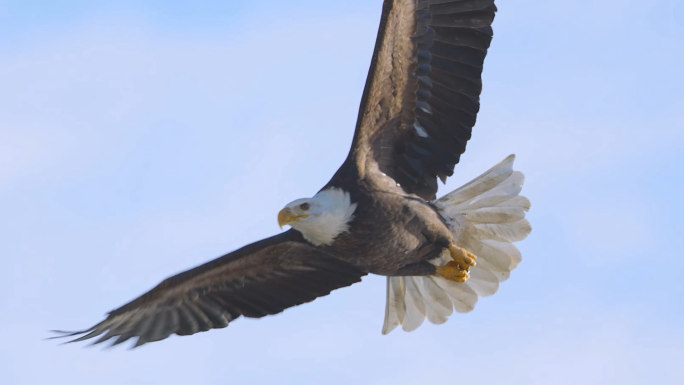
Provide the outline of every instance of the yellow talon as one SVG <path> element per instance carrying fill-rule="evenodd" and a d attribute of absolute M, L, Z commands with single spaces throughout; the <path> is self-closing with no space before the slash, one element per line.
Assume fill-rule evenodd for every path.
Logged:
<path fill-rule="evenodd" d="M 452 258 L 463 270 L 468 271 L 470 267 L 475 266 L 476 264 L 476 256 L 465 249 L 454 245 L 449 245 L 448 249 Z"/>
<path fill-rule="evenodd" d="M 453 245 L 448 247 L 450 255 L 453 260 L 444 265 L 435 268 L 435 273 L 440 276 L 446 279 L 457 282 L 466 282 L 469 278 L 469 268 L 476 265 L 476 256 L 463 248 Z"/>
<path fill-rule="evenodd" d="M 435 270 L 437 275 L 441 276 L 446 279 L 457 282 L 466 282 L 469 278 L 469 274 L 467 270 L 461 268 L 457 262 L 453 261 L 449 261 L 446 265 L 442 266 L 438 266 Z"/>

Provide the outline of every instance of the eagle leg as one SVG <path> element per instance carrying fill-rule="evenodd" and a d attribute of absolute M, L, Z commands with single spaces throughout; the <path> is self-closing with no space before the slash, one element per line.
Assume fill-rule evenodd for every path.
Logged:
<path fill-rule="evenodd" d="M 466 271 L 471 267 L 476 265 L 476 256 L 470 252 L 463 248 L 452 244 L 448 248 L 450 254 L 453 260 L 458 264 L 460 268 Z"/>
<path fill-rule="evenodd" d="M 450 254 L 453 261 L 449 261 L 446 265 L 436 267 L 434 272 L 438 275 L 449 280 L 457 282 L 465 282 L 470 278 L 468 271 L 471 266 L 475 266 L 476 262 L 475 261 L 476 257 L 475 255 L 460 247 L 451 244 L 448 248 Z"/>

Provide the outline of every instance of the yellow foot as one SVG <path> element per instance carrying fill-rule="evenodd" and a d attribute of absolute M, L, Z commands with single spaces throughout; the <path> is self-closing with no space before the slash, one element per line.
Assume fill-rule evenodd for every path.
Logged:
<path fill-rule="evenodd" d="M 460 247 L 452 245 L 447 248 L 453 261 L 449 261 L 446 265 L 442 266 L 436 267 L 436 274 L 445 278 L 446 279 L 457 282 L 466 282 L 469 278 L 469 274 L 468 272 L 469 268 L 476 265 L 475 261 L 476 257 L 475 255 Z"/>
<path fill-rule="evenodd" d="M 461 269 L 467 271 L 469 270 L 469 268 L 476 265 L 476 256 L 463 248 L 453 245 L 449 245 L 448 249 L 452 258 L 454 262 L 456 262 Z"/>
<path fill-rule="evenodd" d="M 462 269 L 458 263 L 454 261 L 449 261 L 446 265 L 442 266 L 438 266 L 435 270 L 437 275 L 441 276 L 446 279 L 457 282 L 466 282 L 469 278 L 469 274 L 466 269 Z"/>

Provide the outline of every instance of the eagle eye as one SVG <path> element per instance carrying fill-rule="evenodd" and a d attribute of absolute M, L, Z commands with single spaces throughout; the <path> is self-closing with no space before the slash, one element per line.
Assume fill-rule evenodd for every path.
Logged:
<path fill-rule="evenodd" d="M 308 203 L 303 203 L 299 205 L 299 207 L 300 209 L 305 211 L 309 209 L 310 208 L 310 204 Z"/>

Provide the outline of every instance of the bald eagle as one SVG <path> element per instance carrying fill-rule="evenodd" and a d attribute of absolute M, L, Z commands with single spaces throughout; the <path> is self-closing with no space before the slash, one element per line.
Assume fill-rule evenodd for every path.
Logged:
<path fill-rule="evenodd" d="M 214 328 L 223 328 L 240 316 L 260 318 L 329 294 L 332 290 L 351 285 L 369 273 L 387 276 L 387 295 L 383 334 L 399 326 L 408 331 L 419 327 L 426 318 L 434 324 L 443 323 L 453 311 L 466 312 L 473 308 L 478 296 L 492 295 L 522 258 L 512 242 L 524 239 L 531 229 L 524 217 L 530 202 L 519 194 L 523 181 L 522 173 L 513 171 L 513 154 L 466 185 L 437 199 L 437 181 L 449 177 L 465 148 L 478 113 L 483 63 L 492 37 L 491 26 L 496 10 L 493 0 L 385 0 L 372 60 L 362 97 L 353 141 L 346 160 L 328 182 L 311 198 L 297 199 L 286 205 L 277 215 L 278 223 L 291 229 L 243 247 L 207 263 L 168 278 L 148 292 L 109 313 L 102 322 L 79 332 L 61 332 L 73 342 L 94 338 L 94 344 L 110 340 L 116 345 L 135 337 L 137 346 L 173 335 L 189 335 Z"/>

